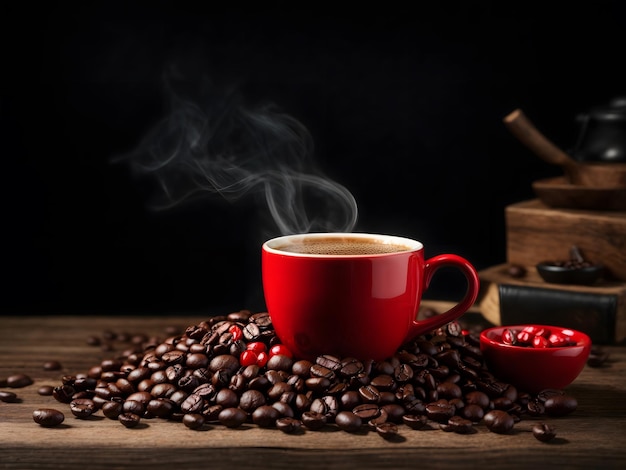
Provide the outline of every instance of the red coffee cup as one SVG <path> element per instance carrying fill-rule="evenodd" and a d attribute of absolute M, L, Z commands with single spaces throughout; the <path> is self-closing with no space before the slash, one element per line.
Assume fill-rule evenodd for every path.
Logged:
<path fill-rule="evenodd" d="M 311 233 L 283 236 L 266 241 L 262 247 L 262 277 L 266 306 L 278 337 L 298 358 L 313 359 L 319 355 L 330 354 L 342 358 L 351 357 L 363 360 L 381 360 L 392 356 L 403 343 L 457 319 L 473 305 L 478 295 L 480 284 L 476 269 L 465 259 L 455 254 L 440 254 L 425 260 L 423 243 L 412 239 L 388 235 L 357 233 Z M 446 312 L 418 321 L 417 315 L 422 297 L 436 271 L 444 267 L 457 267 L 466 278 L 467 290 L 462 299 Z"/>

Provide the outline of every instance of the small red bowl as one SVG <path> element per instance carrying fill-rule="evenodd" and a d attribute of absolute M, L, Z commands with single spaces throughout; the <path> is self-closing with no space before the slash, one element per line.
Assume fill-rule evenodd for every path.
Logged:
<path fill-rule="evenodd" d="M 490 328 L 483 330 L 480 335 L 480 347 L 488 370 L 499 379 L 515 386 L 518 390 L 530 393 L 537 393 L 546 389 L 563 389 L 573 382 L 583 369 L 589 356 L 592 344 L 591 339 L 585 333 L 560 326 L 540 325 L 509 325 Z M 505 330 L 521 331 L 526 327 L 544 329 L 568 339 L 568 345 L 564 346 L 538 347 L 513 345 L 503 342 L 502 337 Z"/>

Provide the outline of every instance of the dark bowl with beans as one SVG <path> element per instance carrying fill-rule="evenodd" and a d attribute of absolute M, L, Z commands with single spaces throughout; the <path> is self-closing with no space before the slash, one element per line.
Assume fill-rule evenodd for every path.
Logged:
<path fill-rule="evenodd" d="M 482 331 L 480 337 L 480 347 L 489 370 L 522 390 L 532 393 L 547 389 L 563 389 L 572 383 L 583 369 L 591 351 L 592 343 L 588 335 L 582 332 L 559 326 L 529 324 L 525 325 L 513 325 L 492 327 Z"/>
<path fill-rule="evenodd" d="M 537 271 L 544 281 L 551 283 L 565 284 L 592 285 L 602 278 L 604 270 L 603 264 L 574 264 L 550 261 L 544 261 L 536 265 Z"/>

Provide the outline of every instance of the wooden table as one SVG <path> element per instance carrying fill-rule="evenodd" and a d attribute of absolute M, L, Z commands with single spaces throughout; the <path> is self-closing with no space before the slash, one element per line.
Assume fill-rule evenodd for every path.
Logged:
<path fill-rule="evenodd" d="M 309 431 L 296 435 L 289 435 L 275 429 L 262 429 L 250 424 L 233 430 L 219 425 L 211 425 L 200 431 L 189 430 L 181 423 L 159 419 L 143 420 L 139 428 L 127 429 L 115 421 L 104 418 L 100 412 L 85 421 L 75 418 L 67 406 L 48 396 L 41 396 L 36 392 L 41 385 L 59 385 L 61 375 L 81 373 L 115 354 L 86 343 L 89 336 L 100 336 L 106 331 L 152 334 L 165 337 L 165 328 L 173 325 L 182 329 L 207 318 L 202 317 L 74 316 L 8 316 L 0 317 L 0 379 L 21 372 L 34 378 L 34 384 L 18 389 L 0 388 L 17 393 L 21 401 L 17 403 L 0 403 L 0 467 L 13 469 L 60 468 L 230 468 L 343 468 L 347 469 L 368 468 L 550 468 L 555 465 L 570 468 L 626 468 L 626 348 L 608 347 L 611 359 L 604 368 L 586 367 L 579 377 L 567 390 L 579 400 L 578 410 L 567 416 L 542 420 L 557 427 L 557 437 L 548 443 L 540 443 L 529 430 L 538 419 L 526 419 L 516 424 L 514 432 L 506 435 L 491 433 L 480 423 L 475 434 L 465 435 L 444 432 L 438 429 L 415 431 L 401 425 L 399 439 L 389 442 L 373 432 L 354 434 L 339 430 Z M 55 428 L 43 428 L 33 422 L 32 411 L 41 407 L 54 407 L 64 412 L 66 422 Z M 57 359 L 64 367 L 59 371 L 44 371 L 43 363 Z"/>

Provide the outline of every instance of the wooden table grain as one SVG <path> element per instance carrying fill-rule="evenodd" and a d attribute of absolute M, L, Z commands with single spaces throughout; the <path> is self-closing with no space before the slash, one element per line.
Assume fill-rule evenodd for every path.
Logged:
<path fill-rule="evenodd" d="M 32 385 L 15 389 L 1 388 L 18 394 L 18 403 L 0 403 L 0 468 L 15 469 L 106 468 L 111 469 L 172 468 L 183 469 L 206 468 L 348 469 L 369 468 L 503 468 L 626 468 L 626 347 L 606 347 L 611 358 L 603 368 L 585 367 L 578 379 L 566 390 L 578 399 L 578 410 L 566 417 L 540 419 L 556 428 L 558 437 L 546 444 L 533 438 L 531 428 L 539 419 L 529 417 L 516 424 L 513 433 L 502 435 L 489 432 L 483 424 L 477 424 L 475 434 L 465 435 L 444 432 L 438 429 L 416 431 L 401 425 L 398 440 L 387 441 L 374 432 L 350 433 L 329 427 L 323 431 L 308 431 L 295 435 L 249 425 L 234 430 L 211 424 L 199 431 L 189 430 L 181 423 L 159 419 L 144 420 L 138 428 L 128 429 L 98 412 L 89 419 L 76 419 L 67 406 L 48 396 L 41 396 L 36 392 L 41 385 L 59 385 L 62 376 L 83 373 L 106 358 L 114 357 L 116 353 L 88 344 L 89 336 L 101 337 L 105 331 L 134 334 L 138 333 L 166 337 L 166 328 L 174 326 L 181 330 L 208 318 L 200 316 L 8 316 L 0 317 L 0 379 L 19 373 L 27 374 L 35 380 Z M 63 412 L 66 418 L 63 424 L 54 428 L 43 428 L 33 422 L 32 411 L 44 407 L 53 407 Z M 64 366 L 58 371 L 44 370 L 43 363 L 58 360 Z"/>

